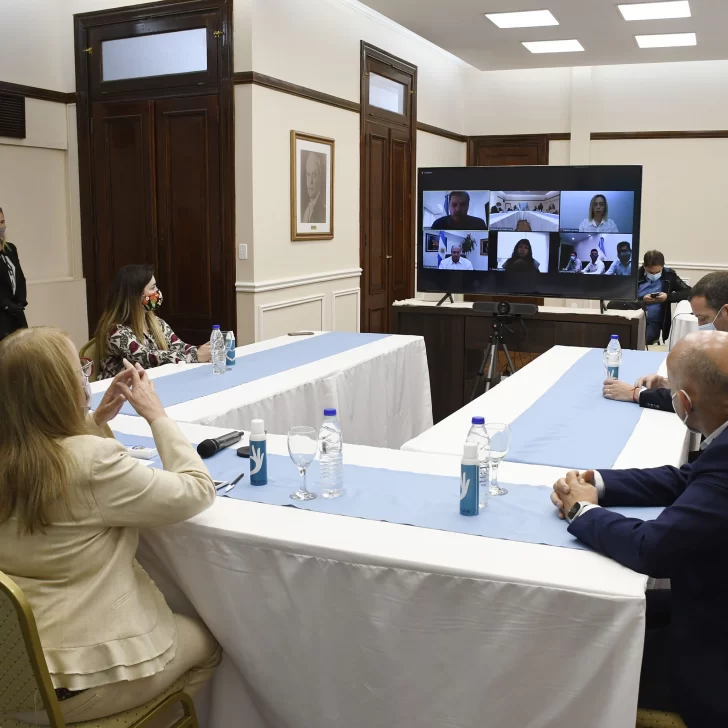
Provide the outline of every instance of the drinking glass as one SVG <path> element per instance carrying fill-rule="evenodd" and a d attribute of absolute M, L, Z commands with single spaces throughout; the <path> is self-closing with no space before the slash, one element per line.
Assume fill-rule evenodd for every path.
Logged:
<path fill-rule="evenodd" d="M 503 423 L 487 423 L 485 428 L 490 440 L 490 473 L 489 494 L 492 496 L 499 496 L 507 494 L 508 490 L 499 486 L 498 479 L 498 468 L 501 461 L 507 456 L 510 446 L 511 434 L 510 425 Z"/>
<path fill-rule="evenodd" d="M 305 501 L 317 498 L 315 494 L 307 490 L 306 483 L 306 471 L 318 452 L 318 437 L 315 429 L 307 426 L 298 426 L 290 429 L 288 435 L 288 448 L 290 456 L 302 476 L 302 483 L 298 490 L 289 496 L 294 500 Z"/>

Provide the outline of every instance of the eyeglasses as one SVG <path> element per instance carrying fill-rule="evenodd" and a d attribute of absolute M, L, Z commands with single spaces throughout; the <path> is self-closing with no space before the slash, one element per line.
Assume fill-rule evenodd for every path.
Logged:
<path fill-rule="evenodd" d="M 93 372 L 93 362 L 94 361 L 90 360 L 82 364 L 80 371 L 83 373 L 84 377 L 89 378 Z"/>

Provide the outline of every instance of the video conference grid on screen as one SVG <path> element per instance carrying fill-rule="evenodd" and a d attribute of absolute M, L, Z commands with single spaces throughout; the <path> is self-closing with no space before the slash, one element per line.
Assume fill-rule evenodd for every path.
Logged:
<path fill-rule="evenodd" d="M 523 272 L 554 272 L 630 276 L 632 272 L 632 230 L 634 215 L 634 191 L 519 191 L 443 190 L 423 192 L 423 267 L 444 270 Z M 551 233 L 559 233 L 560 241 L 552 268 Z"/>
<path fill-rule="evenodd" d="M 636 297 L 639 256 L 642 168 L 638 166 L 586 166 L 562 167 L 545 165 L 541 166 L 426 168 L 418 170 L 418 291 L 429 292 L 474 293 L 632 300 Z"/>

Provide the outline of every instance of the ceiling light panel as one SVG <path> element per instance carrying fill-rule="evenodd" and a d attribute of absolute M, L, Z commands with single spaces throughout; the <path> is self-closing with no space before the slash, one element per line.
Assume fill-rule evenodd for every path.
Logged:
<path fill-rule="evenodd" d="M 568 40 L 543 41 L 525 42 L 522 44 L 532 53 L 538 54 L 545 53 L 580 52 L 585 50 L 578 40 L 574 39 Z"/>
<path fill-rule="evenodd" d="M 534 11 L 512 12 L 486 14 L 485 16 L 498 27 L 502 29 L 553 26 L 560 24 L 549 10 L 538 10 Z"/>
<path fill-rule="evenodd" d="M 688 0 L 674 0 L 665 2 L 654 2 L 627 4 L 617 5 L 625 20 L 630 21 L 687 18 L 692 17 Z"/>
<path fill-rule="evenodd" d="M 695 33 L 677 33 L 671 34 L 639 35 L 635 36 L 637 42 L 640 48 L 659 48 L 674 47 L 697 46 L 697 39 Z"/>

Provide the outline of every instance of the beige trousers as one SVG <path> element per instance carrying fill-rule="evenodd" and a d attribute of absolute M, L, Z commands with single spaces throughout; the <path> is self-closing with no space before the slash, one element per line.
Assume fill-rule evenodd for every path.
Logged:
<path fill-rule="evenodd" d="M 190 678 L 183 691 L 192 697 L 211 676 L 221 657 L 221 650 L 214 638 L 201 621 L 175 614 L 178 637 L 178 646 L 175 656 L 159 673 L 138 680 L 114 683 L 91 689 L 59 703 L 66 723 L 77 723 L 113 715 L 136 707 L 156 698 L 185 673 L 190 672 Z M 153 725 L 163 727 L 171 724 L 180 711 L 174 710 Z M 44 712 L 42 719 L 37 720 L 37 725 L 50 725 Z"/>

